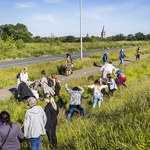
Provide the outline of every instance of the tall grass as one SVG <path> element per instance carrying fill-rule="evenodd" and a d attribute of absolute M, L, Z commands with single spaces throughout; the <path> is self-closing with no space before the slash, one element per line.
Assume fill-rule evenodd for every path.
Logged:
<path fill-rule="evenodd" d="M 150 136 L 149 132 L 150 126 L 149 119 L 150 121 L 150 79 L 149 81 L 150 73 L 150 67 L 148 64 L 150 63 L 150 59 L 148 58 L 136 63 L 128 64 L 122 67 L 122 69 L 125 73 L 127 77 L 127 88 L 122 87 L 115 92 L 113 97 L 109 98 L 105 96 L 100 109 L 97 108 L 93 110 L 91 105 L 92 99 L 92 95 L 88 93 L 88 89 L 85 89 L 83 96 L 82 104 L 85 110 L 85 118 L 81 118 L 73 115 L 71 122 L 67 122 L 65 119 L 65 110 L 61 109 L 58 118 L 57 139 L 58 137 L 58 150 L 95 150 L 99 149 L 106 150 L 112 150 L 116 149 L 121 150 L 148 150 L 150 147 Z M 6 101 L 0 102 L 0 110 L 8 110 L 12 117 L 12 121 L 17 121 L 22 126 L 25 110 L 29 107 L 24 103 L 17 103 L 13 96 L 10 100 Z M 94 80 L 88 80 L 88 76 L 77 80 L 73 80 L 68 83 L 70 88 L 76 85 L 82 85 L 80 86 L 91 84 Z M 67 103 L 67 109 L 69 105 L 69 96 L 64 90 L 64 85 L 62 85 L 61 95 Z M 42 150 L 49 150 L 47 137 L 43 135 L 42 142 Z M 22 144 L 22 149 L 29 149 L 29 141 L 24 141 Z M 45 104 L 41 101 L 38 101 L 38 105 L 42 105 L 43 109 Z M 95 75 L 94 78 L 100 77 L 100 75 Z M 139 75 L 139 71 L 143 72 Z M 137 72 L 137 67 L 139 70 Z M 132 71 L 134 75 L 131 74 Z"/>
<path fill-rule="evenodd" d="M 80 51 L 80 43 L 62 43 L 58 45 L 52 45 L 49 43 L 26 43 L 23 47 L 19 49 L 13 46 L 12 47 L 11 49 L 1 49 L 0 47 L 0 61 L 13 59 L 34 57 L 48 55 L 60 54 L 69 52 L 71 53 Z M 112 48 L 130 46 L 135 46 L 142 45 L 140 46 L 149 45 L 150 43 L 149 41 L 122 41 L 118 42 L 112 41 L 114 42 L 107 41 L 109 42 L 87 42 L 83 43 L 83 51 L 93 50 L 94 49 L 101 49 Z M 6 43 L 6 45 L 7 45 L 9 46 L 10 45 Z M 12 43 L 13 45 L 15 44 L 13 43 Z"/>

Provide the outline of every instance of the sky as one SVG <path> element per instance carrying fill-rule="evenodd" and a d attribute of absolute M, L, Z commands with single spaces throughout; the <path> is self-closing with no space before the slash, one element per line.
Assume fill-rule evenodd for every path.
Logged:
<path fill-rule="evenodd" d="M 48 37 L 52 35 L 60 37 L 61 36 L 66 36 L 70 35 L 78 37 L 80 36 L 80 0 L 0 0 L 0 25 L 9 24 L 15 24 L 20 23 L 26 25 L 29 31 L 35 36 Z M 119 34 L 125 34 L 123 35 L 134 34 L 140 32 L 146 34 L 150 34 L 150 0 L 82 0 L 82 35 L 85 36 L 88 34 L 90 36 L 101 36 L 102 27 L 104 26 L 107 37 Z"/>

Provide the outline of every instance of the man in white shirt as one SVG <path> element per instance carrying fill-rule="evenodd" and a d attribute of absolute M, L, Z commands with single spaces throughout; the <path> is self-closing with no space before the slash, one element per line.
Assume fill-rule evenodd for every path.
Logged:
<path fill-rule="evenodd" d="M 110 62 L 102 66 L 102 69 L 101 67 L 100 72 L 102 72 L 102 77 L 103 79 L 107 79 L 107 74 L 111 74 L 116 72 L 116 68 L 112 65 L 112 62 Z"/>

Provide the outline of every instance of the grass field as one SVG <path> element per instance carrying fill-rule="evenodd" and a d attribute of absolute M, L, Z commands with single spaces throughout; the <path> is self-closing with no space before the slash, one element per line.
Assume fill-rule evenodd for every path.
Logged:
<path fill-rule="evenodd" d="M 65 63 L 65 59 L 61 59 L 61 60 L 54 62 L 39 63 L 37 64 L 31 65 L 27 65 L 30 79 L 33 80 L 39 79 L 41 78 L 40 71 L 44 69 L 46 70 L 48 75 L 50 75 L 53 73 L 57 75 L 60 74 L 59 71 L 58 67 L 64 67 Z M 24 66 L 20 66 L 22 67 L 13 67 L 0 70 L 0 88 L 2 88 L 14 85 L 16 84 L 16 74 L 22 70 Z M 87 58 L 83 58 L 85 59 L 79 61 L 78 59 L 74 60 L 73 59 L 74 65 L 74 70 L 77 70 L 88 67 L 93 66 L 94 63 L 99 64 L 99 65 L 102 64 L 102 53 L 95 53 L 93 54 Z M 130 58 L 135 57 L 136 52 L 136 48 L 132 48 L 125 51 L 126 57 L 127 55 L 126 59 Z M 109 60 L 114 61 L 118 60 L 118 52 L 116 51 L 114 52 L 110 52 L 108 58 L 109 56 Z M 141 55 L 143 55 L 149 53 L 150 53 L 150 45 L 146 45 L 141 47 Z"/>
<path fill-rule="evenodd" d="M 12 48 L 1 49 L 1 46 L 0 49 L 0 61 L 15 59 L 27 58 L 34 57 L 42 56 L 47 55 L 60 54 L 70 52 L 68 53 L 79 52 L 80 50 L 80 43 L 61 43 L 57 45 L 52 45 L 49 43 L 27 43 L 23 44 L 25 45 L 24 47 L 19 49 L 15 47 L 15 44 L 13 43 L 10 44 L 13 45 Z M 111 42 L 106 41 L 108 42 L 87 42 L 89 43 L 84 42 L 83 45 L 83 51 L 85 51 L 97 49 L 115 48 L 120 47 L 118 48 L 129 46 L 141 46 L 150 45 L 150 41 L 115 41 Z M 0 43 L 0 46 L 2 45 L 1 41 Z M 9 47 L 10 47 L 9 43 L 8 46 Z"/>
<path fill-rule="evenodd" d="M 58 150 L 123 150 L 149 150 L 150 146 L 150 122 L 149 124 L 150 116 L 150 79 L 149 81 L 150 73 L 150 57 L 143 60 L 124 65 L 121 68 L 127 77 L 127 88 L 122 87 L 115 92 L 113 97 L 109 98 L 108 97 L 104 97 L 101 108 L 92 109 L 92 96 L 86 88 L 83 95 L 82 104 L 85 110 L 85 118 L 81 118 L 77 116 L 73 116 L 71 122 L 66 122 L 65 115 L 65 110 L 61 108 L 58 118 L 57 136 L 58 140 Z M 24 103 L 17 103 L 13 96 L 10 100 L 4 101 L 0 103 L 0 110 L 9 110 L 12 117 L 12 121 L 17 121 L 21 126 L 24 119 L 25 110 L 29 107 Z M 74 85 L 88 85 L 94 82 L 92 80 L 88 80 L 88 75 L 82 78 L 77 80 L 71 80 L 68 84 L 71 89 Z M 69 104 L 69 96 L 64 90 L 64 85 L 62 84 L 61 96 L 67 103 L 66 107 L 68 108 Z M 42 136 L 42 150 L 49 150 L 48 141 L 46 136 Z M 22 149 L 29 149 L 29 142 L 23 140 L 22 145 Z M 38 104 L 45 108 L 45 104 L 41 101 L 38 101 Z M 94 79 L 99 78 L 101 75 L 94 75 Z M 130 50 L 129 53 L 130 56 Z"/>

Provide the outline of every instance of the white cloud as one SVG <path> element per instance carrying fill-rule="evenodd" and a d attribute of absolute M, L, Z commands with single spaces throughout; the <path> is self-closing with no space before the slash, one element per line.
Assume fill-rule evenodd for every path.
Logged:
<path fill-rule="evenodd" d="M 53 15 L 49 14 L 38 14 L 40 15 L 35 15 L 31 17 L 36 21 L 42 22 L 45 23 L 54 23 L 58 22 L 54 19 Z"/>
<path fill-rule="evenodd" d="M 60 3 L 64 1 L 65 0 L 43 0 L 44 2 L 53 3 Z"/>
<path fill-rule="evenodd" d="M 27 8 L 31 8 L 36 4 L 32 2 L 27 2 L 29 3 L 17 3 L 15 4 L 15 8 L 20 9 Z"/>

